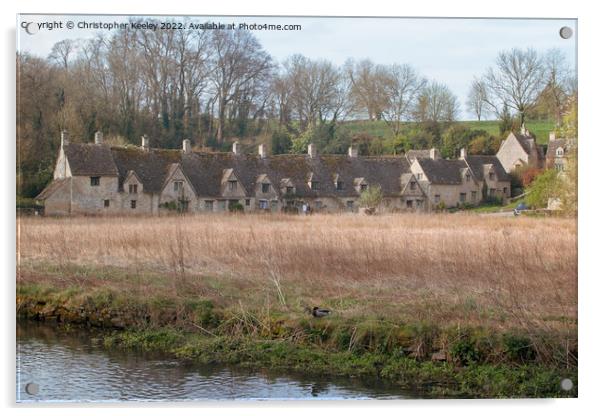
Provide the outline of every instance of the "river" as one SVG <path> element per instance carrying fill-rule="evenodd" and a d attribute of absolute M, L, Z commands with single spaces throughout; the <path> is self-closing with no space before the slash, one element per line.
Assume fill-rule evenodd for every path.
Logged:
<path fill-rule="evenodd" d="M 280 373 L 269 371 L 254 371 L 233 367 L 200 365 L 185 363 L 166 356 L 105 348 L 97 333 L 83 329 L 66 330 L 52 325 L 27 322 L 17 322 L 17 402 L 76 402 L 177 401 L 236 400 L 300 400 L 395 399 L 420 398 L 418 393 L 405 391 L 377 380 L 367 380 L 327 377 L 310 377 L 300 374 Z"/>

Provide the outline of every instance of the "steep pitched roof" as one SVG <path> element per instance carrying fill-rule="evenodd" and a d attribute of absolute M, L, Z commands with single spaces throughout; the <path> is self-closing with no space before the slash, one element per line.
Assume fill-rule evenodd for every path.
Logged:
<path fill-rule="evenodd" d="M 104 145 L 85 144 L 75 143 L 71 143 L 63 146 L 64 151 L 67 158 L 72 175 L 77 176 L 97 175 L 102 176 L 118 176 L 118 170 L 111 154 L 111 147 Z"/>
<path fill-rule="evenodd" d="M 112 147 L 111 150 L 112 157 L 119 173 L 119 187 L 122 188 L 124 180 L 130 170 L 134 171 L 143 184 L 143 188 L 145 192 L 157 193 L 161 191 L 163 187 L 164 181 L 169 171 L 171 164 L 180 162 L 182 152 L 178 150 L 164 150 L 156 149 L 144 150 L 140 148 L 122 147 Z"/>
<path fill-rule="evenodd" d="M 462 184 L 461 169 L 468 167 L 467 164 L 464 160 L 457 160 L 439 159 L 435 160 L 431 159 L 418 159 L 418 162 L 430 182 L 434 184 L 451 185 Z"/>
<path fill-rule="evenodd" d="M 492 165 L 495 173 L 499 181 L 510 181 L 510 177 L 501 164 L 499 160 L 496 156 L 490 155 L 467 155 L 465 159 L 471 169 L 477 180 L 483 181 L 484 177 L 484 171 L 483 167 L 488 164 Z"/>
<path fill-rule="evenodd" d="M 557 139 L 549 142 L 548 145 L 546 154 L 546 158 L 549 159 L 554 159 L 556 156 L 556 152 L 558 148 L 562 148 L 565 152 L 567 151 L 566 140 L 564 139 Z"/>
<path fill-rule="evenodd" d="M 68 182 L 69 178 L 64 178 L 60 179 L 55 179 L 43 189 L 41 193 L 35 197 L 35 200 L 44 200 L 51 196 L 53 193 L 59 189 Z"/>
<path fill-rule="evenodd" d="M 405 154 L 408 159 L 411 160 L 419 158 L 430 158 L 430 150 L 426 149 L 414 150 L 413 148 L 412 150 L 408 150 Z"/>

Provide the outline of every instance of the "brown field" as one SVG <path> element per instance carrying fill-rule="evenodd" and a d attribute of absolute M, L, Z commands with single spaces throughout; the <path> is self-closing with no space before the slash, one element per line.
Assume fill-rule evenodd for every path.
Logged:
<path fill-rule="evenodd" d="M 277 215 L 224 215 L 146 218 L 104 218 L 96 217 L 59 219 L 24 217 L 19 220 L 19 247 L 20 281 L 96 288 L 108 287 L 125 293 L 146 296 L 168 295 L 210 298 L 223 307 L 251 310 L 300 311 L 305 304 L 331 307 L 340 316 L 352 318 L 370 316 L 409 321 L 428 321 L 444 324 L 472 324 L 500 328 L 514 327 L 548 329 L 575 328 L 577 315 L 577 266 L 576 223 L 574 219 L 548 218 L 497 218 L 466 214 L 440 214 L 436 215 L 385 215 L 372 217 L 355 215 L 316 215 L 309 217 Z"/>

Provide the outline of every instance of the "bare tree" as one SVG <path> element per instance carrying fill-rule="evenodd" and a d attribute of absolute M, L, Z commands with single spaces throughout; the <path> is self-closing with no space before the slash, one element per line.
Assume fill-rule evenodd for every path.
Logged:
<path fill-rule="evenodd" d="M 557 127 L 561 125 L 562 119 L 562 112 L 567 99 L 572 93 L 576 89 L 573 84 L 574 77 L 572 75 L 571 70 L 562 51 L 558 49 L 549 49 L 544 58 L 543 63 L 545 70 L 545 87 L 541 93 L 540 100 L 554 115 Z"/>
<path fill-rule="evenodd" d="M 284 65 L 287 73 L 287 78 L 291 85 L 290 99 L 294 114 L 300 122 L 302 131 L 308 127 L 327 120 L 337 120 L 345 110 L 345 100 L 341 98 L 346 95 L 342 72 L 331 63 L 323 60 L 313 61 L 301 55 L 294 55 L 287 60 Z"/>
<path fill-rule="evenodd" d="M 68 69 L 69 60 L 75 52 L 77 47 L 77 41 L 70 39 L 64 39 L 64 40 L 57 42 L 53 47 L 49 56 L 50 59 L 54 61 L 65 69 Z"/>
<path fill-rule="evenodd" d="M 444 122 L 453 122 L 457 117 L 459 110 L 459 104 L 456 97 L 447 86 L 436 82 L 430 82 L 427 86 L 423 88 L 417 102 L 414 113 L 414 117 L 416 121 L 424 123 L 438 124 Z"/>
<path fill-rule="evenodd" d="M 478 121 L 481 121 L 481 118 L 486 115 L 487 111 L 486 105 L 487 99 L 487 93 L 486 88 L 482 80 L 476 78 L 472 81 L 468 96 L 466 104 L 469 111 L 477 116 Z"/>
<path fill-rule="evenodd" d="M 216 30 L 211 33 L 211 45 L 214 50 L 214 68 L 211 74 L 211 80 L 213 84 L 217 105 L 217 124 L 216 139 L 219 143 L 223 142 L 224 131 L 227 107 L 245 85 L 262 76 L 272 68 L 271 56 L 265 52 L 257 40 L 249 31 L 226 31 Z"/>
<path fill-rule="evenodd" d="M 362 112 L 368 115 L 369 120 L 380 120 L 388 102 L 386 87 L 387 75 L 386 67 L 379 65 L 375 65 L 370 59 L 365 59 L 358 62 L 351 60 L 347 61 L 345 65 L 345 70 L 350 80 L 351 84 L 349 98 L 352 102 L 353 108 L 356 112 Z"/>
<path fill-rule="evenodd" d="M 519 115 L 521 124 L 524 123 L 526 113 L 533 108 L 544 86 L 544 68 L 541 58 L 534 49 L 521 50 L 515 48 L 509 51 L 503 51 L 499 53 L 494 67 L 489 68 L 484 78 L 485 85 L 487 89 L 486 102 L 491 109 L 499 116 L 504 105 L 516 111 Z"/>
<path fill-rule="evenodd" d="M 412 114 L 412 110 L 416 104 L 417 99 L 427 82 L 426 79 L 422 78 L 410 65 L 402 65 L 392 64 L 382 71 L 382 77 L 386 99 L 386 105 L 382 112 L 383 119 L 385 120 L 396 136 L 400 133 L 403 121 L 411 118 Z"/>

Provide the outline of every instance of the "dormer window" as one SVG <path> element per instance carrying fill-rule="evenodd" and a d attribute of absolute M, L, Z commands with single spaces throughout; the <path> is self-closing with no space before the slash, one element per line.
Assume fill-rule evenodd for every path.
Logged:
<path fill-rule="evenodd" d="M 314 180 L 313 179 L 310 183 L 310 188 L 313 190 L 319 190 L 319 182 Z"/>
<path fill-rule="evenodd" d="M 559 147 L 556 151 L 556 156 L 561 157 L 564 155 L 564 151 L 563 149 Z"/>
<path fill-rule="evenodd" d="M 495 175 L 494 172 L 490 172 L 489 174 L 489 178 L 490 180 L 494 180 L 495 179 Z"/>
<path fill-rule="evenodd" d="M 361 184 L 360 186 L 360 190 L 362 191 L 366 191 L 368 189 L 368 185 L 366 184 Z"/>
<path fill-rule="evenodd" d="M 286 194 L 289 195 L 293 194 L 294 188 L 291 186 L 286 186 Z"/>
<path fill-rule="evenodd" d="M 416 183 L 415 181 L 411 181 L 410 184 L 410 188 L 411 190 L 415 190 L 416 188 Z"/>
<path fill-rule="evenodd" d="M 228 181 L 229 190 L 231 191 L 235 191 L 237 188 L 237 181 L 235 180 L 232 180 Z"/>
<path fill-rule="evenodd" d="M 471 176 L 468 172 L 465 176 L 466 177 L 466 181 L 469 182 L 471 180 Z"/>
<path fill-rule="evenodd" d="M 343 183 L 342 181 L 338 181 L 334 184 L 336 185 L 336 190 L 341 191 L 339 190 L 343 190 Z"/>
<path fill-rule="evenodd" d="M 129 193 L 132 194 L 137 194 L 137 184 L 130 184 L 129 187 Z"/>
<path fill-rule="evenodd" d="M 418 180 L 422 180 L 423 176 L 423 174 L 421 173 L 417 173 L 417 174 L 416 176 Z"/>
<path fill-rule="evenodd" d="M 268 183 L 262 183 L 261 185 L 261 189 L 262 193 L 268 193 L 270 190 L 270 184 Z"/>
<path fill-rule="evenodd" d="M 183 181 L 174 181 L 174 191 L 177 192 L 181 191 L 183 188 Z"/>
<path fill-rule="evenodd" d="M 90 186 L 99 186 L 100 184 L 100 176 L 92 176 L 94 177 L 90 177 Z"/>

